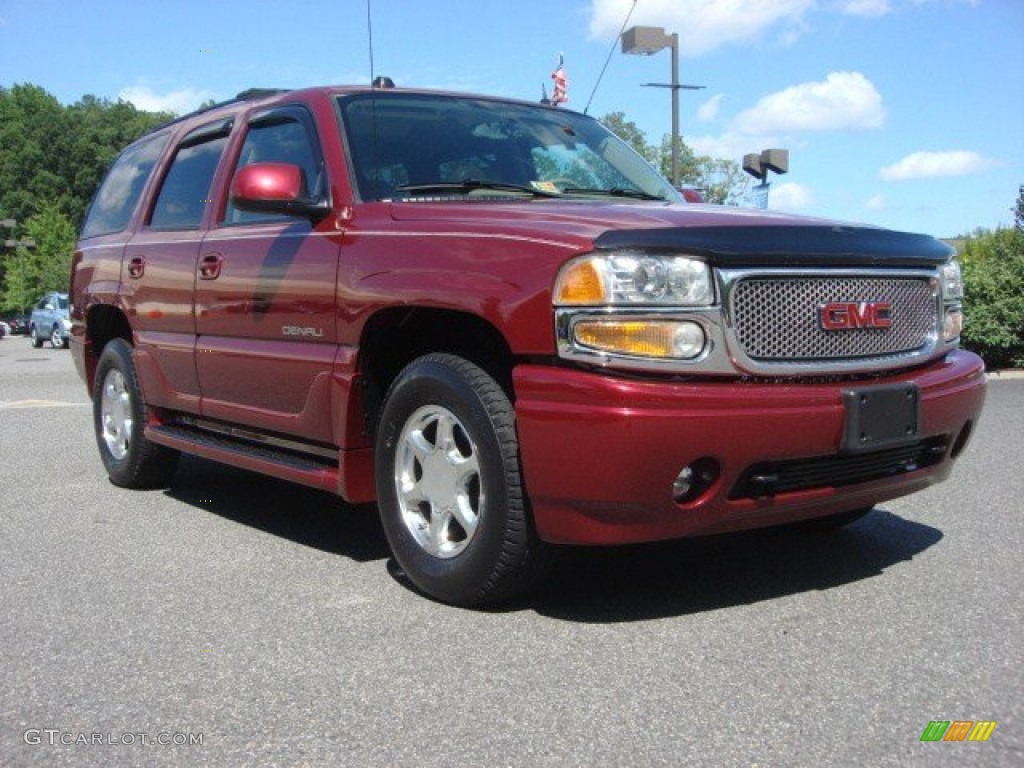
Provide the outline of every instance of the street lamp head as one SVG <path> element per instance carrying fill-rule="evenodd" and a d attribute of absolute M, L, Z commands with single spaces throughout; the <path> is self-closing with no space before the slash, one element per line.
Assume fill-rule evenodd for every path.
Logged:
<path fill-rule="evenodd" d="M 635 26 L 625 31 L 621 39 L 621 49 L 623 54 L 644 55 L 652 55 L 666 48 L 671 48 L 673 43 L 672 36 L 668 35 L 664 28 L 656 27 Z"/>

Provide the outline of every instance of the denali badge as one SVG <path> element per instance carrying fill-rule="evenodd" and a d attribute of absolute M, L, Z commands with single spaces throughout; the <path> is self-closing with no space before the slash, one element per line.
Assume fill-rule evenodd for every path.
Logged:
<path fill-rule="evenodd" d="M 892 303 L 887 301 L 871 301 L 867 302 L 831 302 L 819 306 L 819 322 L 822 329 L 827 331 L 848 330 L 867 328 L 890 328 L 893 322 L 892 313 Z"/>
<path fill-rule="evenodd" d="M 313 337 L 318 338 L 323 336 L 323 332 L 321 328 L 284 325 L 281 328 L 282 334 L 286 336 L 294 336 Z"/>

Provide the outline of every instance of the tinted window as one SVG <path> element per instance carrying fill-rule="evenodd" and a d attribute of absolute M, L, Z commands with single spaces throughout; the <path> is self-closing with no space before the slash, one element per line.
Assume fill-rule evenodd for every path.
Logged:
<path fill-rule="evenodd" d="M 258 120 L 250 127 L 240 154 L 236 171 L 254 163 L 275 162 L 297 165 L 302 169 L 308 195 L 319 198 L 325 185 L 319 153 L 305 126 L 296 118 L 283 115 Z M 292 218 L 287 216 L 263 213 L 242 211 L 229 202 L 224 221 L 231 224 Z"/>
<path fill-rule="evenodd" d="M 454 97 L 394 92 L 378 92 L 339 99 L 357 183 L 363 199 L 402 198 L 419 194 L 439 194 L 439 190 L 402 190 L 403 186 L 492 182 L 572 197 L 598 193 L 636 193 L 679 202 L 678 193 L 640 156 L 593 119 L 567 110 L 471 97 Z M 468 194 L 494 194 L 479 189 Z"/>
<path fill-rule="evenodd" d="M 209 199 L 211 185 L 220 157 L 227 142 L 227 135 L 222 135 L 200 143 L 188 143 L 188 139 L 177 152 L 160 190 L 149 223 L 151 227 L 163 229 L 193 229 L 199 226 Z"/>
<path fill-rule="evenodd" d="M 169 138 L 167 133 L 145 139 L 129 147 L 116 160 L 101 185 L 93 201 L 82 232 L 82 239 L 124 230 L 128 225 L 146 183 Z"/>

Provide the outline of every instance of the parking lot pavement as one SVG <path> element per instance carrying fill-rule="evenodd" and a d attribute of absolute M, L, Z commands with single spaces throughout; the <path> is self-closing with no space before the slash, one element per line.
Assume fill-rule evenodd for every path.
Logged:
<path fill-rule="evenodd" d="M 1021 618 L 1024 379 L 993 380 L 983 420 L 949 483 L 885 505 L 842 532 L 826 537 L 764 532 L 619 549 L 568 550 L 541 592 L 496 611 L 472 612 L 441 606 L 410 592 L 391 563 L 373 507 L 349 508 L 331 496 L 196 459 L 184 459 L 169 490 L 145 492 L 118 490 L 105 479 L 94 442 L 87 396 L 66 351 L 31 350 L 25 341 L 4 339 L 0 349 L 0 766 L 398 765 L 1018 766 L 1024 763 Z M 921 742 L 930 721 L 997 721 L 988 742 Z"/>

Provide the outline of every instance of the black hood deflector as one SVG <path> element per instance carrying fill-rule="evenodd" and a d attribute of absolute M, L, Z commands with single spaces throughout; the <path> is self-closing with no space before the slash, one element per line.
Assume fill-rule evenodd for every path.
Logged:
<path fill-rule="evenodd" d="M 837 226 L 774 226 L 693 227 L 611 230 L 600 235 L 594 242 L 598 249 L 637 249 L 683 253 L 703 257 L 716 266 L 725 267 L 765 266 L 790 267 L 794 266 L 815 267 L 867 266 L 889 268 L 924 267 L 944 264 L 954 253 L 952 248 L 930 236 L 865 227 Z"/>

